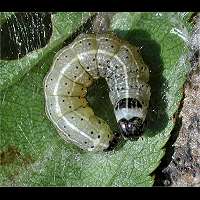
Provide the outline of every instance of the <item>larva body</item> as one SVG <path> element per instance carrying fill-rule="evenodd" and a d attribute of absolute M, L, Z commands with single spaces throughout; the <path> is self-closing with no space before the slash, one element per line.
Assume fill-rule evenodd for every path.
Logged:
<path fill-rule="evenodd" d="M 45 78 L 45 88 L 46 110 L 48 116 L 55 126 L 60 134 L 65 140 L 70 141 L 81 148 L 90 151 L 101 151 L 108 148 L 113 138 L 112 131 L 106 122 L 102 119 L 96 116 L 91 108 L 90 108 L 86 99 L 87 88 L 91 86 L 94 80 L 104 76 L 108 84 L 110 90 L 109 95 L 112 103 L 114 107 L 114 111 L 124 137 L 131 137 L 130 131 L 125 131 L 129 129 L 130 122 L 133 122 L 131 126 L 137 127 L 138 125 L 142 125 L 145 119 L 149 102 L 150 94 L 150 88 L 147 83 L 149 79 L 149 71 L 138 52 L 137 48 L 119 39 L 115 36 L 110 34 L 81 34 L 69 45 L 59 51 L 56 55 L 52 66 L 49 72 Z M 135 134 L 133 130 L 132 136 L 140 133 Z M 133 120 L 137 118 L 137 121 Z"/>

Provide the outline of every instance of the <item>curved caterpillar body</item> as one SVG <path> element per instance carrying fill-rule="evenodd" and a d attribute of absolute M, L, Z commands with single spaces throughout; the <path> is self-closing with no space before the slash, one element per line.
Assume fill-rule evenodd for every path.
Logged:
<path fill-rule="evenodd" d="M 60 50 L 56 55 L 52 66 L 49 72 L 45 78 L 45 87 L 46 111 L 49 118 L 53 123 L 57 129 L 59 133 L 65 140 L 70 141 L 81 148 L 90 151 L 101 151 L 108 148 L 113 139 L 113 135 L 109 126 L 105 121 L 94 114 L 93 110 L 89 106 L 86 97 L 87 88 L 91 86 L 94 80 L 104 76 L 108 84 L 110 90 L 109 95 L 114 108 L 114 112 L 122 134 L 126 138 L 136 137 L 140 136 L 144 120 L 145 120 L 150 97 L 150 87 L 147 83 L 149 79 L 149 72 L 148 68 L 144 63 L 139 53 L 137 48 L 111 34 L 81 34 L 68 46 Z"/>

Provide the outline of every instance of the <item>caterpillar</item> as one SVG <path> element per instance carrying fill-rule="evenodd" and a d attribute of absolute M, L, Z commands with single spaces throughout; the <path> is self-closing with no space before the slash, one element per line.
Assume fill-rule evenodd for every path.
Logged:
<path fill-rule="evenodd" d="M 105 78 L 109 88 L 109 95 L 119 127 L 121 135 L 126 139 L 138 138 L 143 133 L 143 125 L 146 117 L 150 96 L 150 87 L 148 83 L 149 77 L 149 70 L 147 66 L 143 61 L 138 48 L 110 33 L 102 34 L 81 34 L 70 44 L 62 49 L 56 54 L 51 68 L 44 80 L 45 106 L 47 115 L 57 129 L 60 136 L 84 150 L 93 151 L 102 151 L 108 149 L 114 140 L 114 135 L 106 122 L 95 114 L 89 105 L 86 98 L 87 88 L 93 84 L 94 80 L 100 77 Z"/>

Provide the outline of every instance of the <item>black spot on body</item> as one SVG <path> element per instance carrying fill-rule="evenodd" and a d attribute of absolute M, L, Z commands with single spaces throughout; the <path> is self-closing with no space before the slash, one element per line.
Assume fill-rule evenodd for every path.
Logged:
<path fill-rule="evenodd" d="M 138 108 L 142 108 L 142 105 L 141 104 L 137 99 L 136 103 L 137 101 L 137 106 Z"/>
<path fill-rule="evenodd" d="M 128 108 L 136 108 L 134 107 L 142 108 L 142 106 L 140 102 L 136 99 L 130 98 L 128 98 Z"/>

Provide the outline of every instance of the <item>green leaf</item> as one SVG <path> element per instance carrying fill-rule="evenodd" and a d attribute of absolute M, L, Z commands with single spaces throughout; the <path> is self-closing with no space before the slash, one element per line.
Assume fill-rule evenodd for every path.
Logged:
<path fill-rule="evenodd" d="M 0 155 L 0 185 L 54 186 L 152 186 L 154 182 L 154 178 L 151 174 L 159 164 L 164 154 L 163 148 L 170 136 L 170 133 L 174 126 L 173 119 L 173 115 L 177 110 L 182 96 L 181 89 L 186 78 L 186 75 L 190 67 L 188 60 L 188 55 L 189 51 L 186 40 L 189 33 L 186 21 L 177 13 L 118 13 L 113 17 L 111 28 L 120 37 L 124 38 L 137 46 L 142 47 L 141 54 L 151 70 L 150 78 L 150 82 L 152 89 L 151 101 L 147 121 L 147 127 L 144 136 L 137 141 L 126 141 L 115 151 L 99 153 L 93 153 L 83 152 L 71 144 L 67 144 L 60 137 L 51 123 L 47 118 L 45 113 L 44 104 L 43 79 L 49 69 L 52 59 L 49 55 L 43 64 L 38 64 L 25 76 L 19 81 L 11 87 L 3 91 L 0 96 L 0 113 L 1 133 L 0 146 L 1 150 Z M 87 97 L 96 114 L 104 118 L 109 124 L 113 130 L 117 130 L 112 108 L 108 96 L 107 87 L 104 80 L 100 79 L 90 90 Z M 61 18 L 57 24 L 63 24 Z"/>
<path fill-rule="evenodd" d="M 1 60 L 0 63 L 0 91 L 8 87 L 16 82 L 22 77 L 34 66 L 40 62 L 41 64 L 43 61 L 49 53 L 57 51 L 58 49 L 68 37 L 80 27 L 91 15 L 90 13 L 61 13 L 63 12 L 52 15 L 52 24 L 53 28 L 52 35 L 49 42 L 48 43 L 45 47 L 38 49 L 29 53 L 20 59 L 8 61 L 9 60 Z"/>
<path fill-rule="evenodd" d="M 14 15 L 14 12 L 1 12 L 0 15 L 0 25 L 1 25 L 8 19 L 13 15 Z"/>

